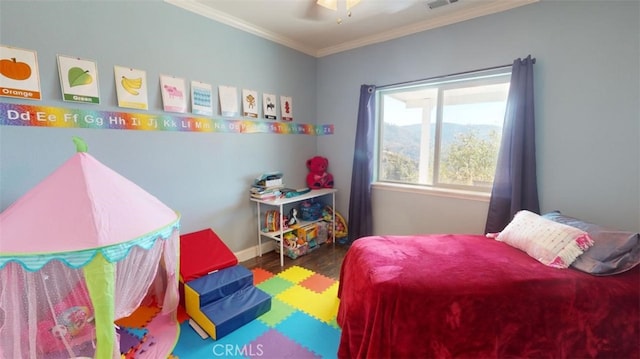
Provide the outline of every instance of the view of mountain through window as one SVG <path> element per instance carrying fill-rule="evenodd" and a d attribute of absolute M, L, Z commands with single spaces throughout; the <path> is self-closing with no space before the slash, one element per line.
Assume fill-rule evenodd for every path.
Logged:
<path fill-rule="evenodd" d="M 510 67 L 495 70 L 444 78 L 421 83 L 378 89 L 378 169 L 377 178 L 379 182 L 387 182 L 482 191 L 489 191 L 493 182 L 500 144 L 510 77 Z"/>

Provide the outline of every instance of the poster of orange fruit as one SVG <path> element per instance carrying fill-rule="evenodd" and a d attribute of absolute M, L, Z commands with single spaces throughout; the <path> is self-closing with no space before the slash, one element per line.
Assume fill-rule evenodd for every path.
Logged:
<path fill-rule="evenodd" d="M 41 100 L 40 80 L 38 69 L 37 55 L 35 51 L 0 45 L 0 96 L 36 100 Z"/>

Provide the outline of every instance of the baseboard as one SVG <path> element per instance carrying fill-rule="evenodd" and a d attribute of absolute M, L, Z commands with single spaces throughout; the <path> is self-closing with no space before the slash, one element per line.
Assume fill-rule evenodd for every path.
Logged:
<path fill-rule="evenodd" d="M 249 260 L 258 256 L 258 245 L 234 253 L 239 262 L 243 262 Z M 276 246 L 276 242 L 271 240 L 262 243 L 262 253 L 264 254 L 275 250 Z"/>

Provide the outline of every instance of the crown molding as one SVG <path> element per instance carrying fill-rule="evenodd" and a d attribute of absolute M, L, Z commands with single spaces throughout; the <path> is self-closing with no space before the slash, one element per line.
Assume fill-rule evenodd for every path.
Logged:
<path fill-rule="evenodd" d="M 366 37 L 353 41 L 348 42 L 335 46 L 328 47 L 317 50 L 316 57 L 322 57 L 341 52 L 373 44 L 387 41 L 429 30 L 445 26 L 483 16 L 505 11 L 522 6 L 538 2 L 541 0 L 528 0 L 506 1 L 497 0 L 489 2 L 481 2 L 479 6 L 458 12 L 454 12 L 421 22 L 401 27 L 385 32 Z"/>
<path fill-rule="evenodd" d="M 165 2 L 219 22 L 274 42 L 301 52 L 311 56 L 317 57 L 317 50 L 308 47 L 300 43 L 261 28 L 225 13 L 214 10 L 196 1 L 186 0 L 164 0 Z"/>
<path fill-rule="evenodd" d="M 486 1 L 478 2 L 478 6 L 467 8 L 457 12 L 453 12 L 423 21 L 352 41 L 333 46 L 317 49 L 311 48 L 303 44 L 246 22 L 237 18 L 210 8 L 194 0 L 164 0 L 165 2 L 241 30 L 312 56 L 317 58 L 373 44 L 379 43 L 464 21 L 483 16 L 501 12 L 541 1 L 539 0 L 513 0 L 509 1 L 501 0 Z"/>

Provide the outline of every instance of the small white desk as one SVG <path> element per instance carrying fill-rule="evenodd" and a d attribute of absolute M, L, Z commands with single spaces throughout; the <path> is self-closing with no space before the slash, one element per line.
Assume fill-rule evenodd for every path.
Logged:
<path fill-rule="evenodd" d="M 331 238 L 335 247 L 335 238 L 336 220 L 335 215 L 336 211 L 335 206 L 335 197 L 336 189 L 331 188 L 329 189 L 316 189 L 304 194 L 288 198 L 284 197 L 273 200 L 264 200 L 253 198 L 250 200 L 256 202 L 257 208 L 258 232 L 258 254 L 262 257 L 262 236 L 275 240 L 279 244 L 280 254 L 280 265 L 284 266 L 284 242 L 282 239 L 284 234 L 309 224 L 323 220 L 322 218 L 312 221 L 305 221 L 299 220 L 299 225 L 294 228 L 283 228 L 283 213 L 285 205 L 292 204 L 306 200 L 316 198 L 327 197 L 331 196 L 331 202 L 333 217 L 331 223 L 333 227 Z M 279 219 L 280 223 L 279 230 L 272 232 L 266 232 L 262 230 L 262 220 L 263 207 L 273 207 L 279 211 Z"/>

